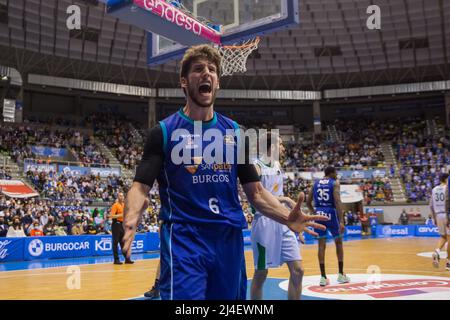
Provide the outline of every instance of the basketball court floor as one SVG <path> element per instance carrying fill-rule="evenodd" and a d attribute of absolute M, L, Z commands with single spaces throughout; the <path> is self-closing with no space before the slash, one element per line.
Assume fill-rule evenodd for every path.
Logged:
<path fill-rule="evenodd" d="M 345 271 L 352 280 L 349 284 L 337 284 L 337 263 L 333 241 L 328 243 L 326 254 L 326 270 L 331 282 L 330 286 L 320 287 L 318 283 L 320 274 L 317 259 L 317 244 L 302 245 L 302 254 L 305 271 L 302 299 L 342 299 L 346 300 L 373 299 L 416 299 L 445 300 L 450 299 L 450 271 L 445 271 L 445 259 L 441 259 L 441 263 L 438 269 L 432 267 L 431 255 L 438 238 L 391 238 L 377 239 L 368 239 L 346 241 L 344 245 L 345 253 Z M 0 264 L 0 281 L 4 290 L 0 290 L 0 300 L 16 299 L 97 300 L 124 299 L 144 299 L 142 294 L 152 286 L 158 261 L 158 253 L 148 253 L 133 256 L 136 262 L 132 265 L 112 265 L 112 257 L 70 259 L 4 263 Z M 286 300 L 287 290 L 288 269 L 285 265 L 276 269 L 271 269 L 264 290 L 264 299 Z M 254 271 L 251 248 L 246 248 L 247 275 L 250 281 Z"/>

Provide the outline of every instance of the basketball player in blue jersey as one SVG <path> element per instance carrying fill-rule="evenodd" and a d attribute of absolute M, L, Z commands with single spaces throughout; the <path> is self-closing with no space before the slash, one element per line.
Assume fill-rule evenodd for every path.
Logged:
<path fill-rule="evenodd" d="M 327 226 L 327 231 L 317 229 L 318 236 L 318 256 L 321 274 L 320 286 L 325 286 L 329 284 L 329 279 L 327 279 L 325 271 L 325 255 L 327 232 L 330 232 L 334 238 L 335 242 L 339 268 L 338 283 L 347 283 L 351 280 L 344 274 L 343 267 L 343 259 L 344 257 L 342 237 L 345 229 L 340 197 L 340 185 L 337 179 L 337 170 L 333 167 L 327 167 L 325 170 L 325 177 L 319 180 L 315 181 L 309 192 L 307 199 L 307 205 L 310 212 L 327 217 L 329 221 L 319 221 L 318 223 Z M 314 207 L 312 205 L 314 197 Z"/>
<path fill-rule="evenodd" d="M 142 160 L 137 169 L 134 181 L 126 197 L 124 217 L 125 233 L 123 251 L 126 257 L 131 256 L 131 248 L 144 199 L 157 178 L 161 202 L 160 219 L 164 221 L 160 230 L 161 244 L 161 275 L 159 283 L 161 299 L 211 300 L 218 299 L 230 300 L 246 298 L 246 277 L 242 229 L 246 223 L 238 197 L 238 177 L 250 203 L 261 213 L 287 226 L 293 231 L 301 232 L 308 226 L 321 228 L 314 220 L 324 220 L 324 217 L 304 214 L 300 208 L 304 195 L 300 196 L 293 210 L 287 209 L 269 192 L 263 188 L 253 163 L 237 164 L 237 137 L 228 134 L 219 142 L 227 153 L 231 147 L 234 157 L 229 162 L 213 164 L 204 162 L 206 143 L 197 144 L 195 129 L 199 122 L 203 130 L 214 129 L 224 134 L 230 130 L 239 133 L 239 127 L 235 122 L 215 112 L 213 106 L 219 87 L 221 56 L 217 50 L 207 45 L 199 45 L 187 50 L 181 62 L 180 82 L 187 100 L 186 105 L 176 113 L 163 120 L 149 132 Z M 179 149 L 195 155 L 188 163 L 179 162 L 175 155 Z M 182 136 L 176 136 L 182 131 Z"/>
<path fill-rule="evenodd" d="M 290 275 L 288 287 L 288 300 L 297 300 L 301 298 L 302 282 L 304 272 L 299 244 L 295 234 L 288 227 L 277 222 L 255 211 L 254 218 L 252 223 L 251 234 L 252 245 L 255 270 L 251 286 L 251 300 L 260 300 L 263 298 L 262 289 L 268 273 L 268 268 L 276 268 L 286 263 L 288 267 Z M 281 138 L 277 137 L 278 143 L 272 143 L 272 134 L 268 133 L 262 136 L 262 143 L 266 143 L 268 152 L 255 161 L 255 166 L 261 179 L 262 186 L 270 192 L 281 202 L 291 208 L 295 206 L 295 202 L 289 198 L 284 196 L 283 189 L 283 173 L 280 163 L 274 156 L 277 154 L 283 155 L 284 149 Z"/>

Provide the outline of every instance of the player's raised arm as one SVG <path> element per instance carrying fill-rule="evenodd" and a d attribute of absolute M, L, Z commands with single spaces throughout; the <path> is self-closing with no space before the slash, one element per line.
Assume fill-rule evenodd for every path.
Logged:
<path fill-rule="evenodd" d="M 316 215 L 307 215 L 301 211 L 301 206 L 304 200 L 304 192 L 301 193 L 295 207 L 291 211 L 282 205 L 280 201 L 264 188 L 260 182 L 252 182 L 243 184 L 243 188 L 250 203 L 260 212 L 266 216 L 282 224 L 286 225 L 295 232 L 306 232 L 313 235 L 317 235 L 316 233 L 305 227 L 309 226 L 324 230 L 327 229 L 322 225 L 315 223 L 314 220 L 327 220 L 327 217 Z"/>

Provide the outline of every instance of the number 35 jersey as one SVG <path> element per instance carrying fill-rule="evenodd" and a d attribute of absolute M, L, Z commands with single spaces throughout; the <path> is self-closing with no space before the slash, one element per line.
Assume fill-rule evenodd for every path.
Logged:
<path fill-rule="evenodd" d="M 159 122 L 163 131 L 164 147 L 164 158 L 163 167 L 158 177 L 159 191 L 161 199 L 161 206 L 160 219 L 168 222 L 205 224 L 203 223 L 226 225 L 239 228 L 247 226 L 238 196 L 237 157 L 238 157 L 237 142 L 239 127 L 235 122 L 215 112 L 212 121 L 201 123 L 194 131 L 194 121 L 180 111 Z M 214 156 L 222 151 L 222 162 L 206 160 L 205 156 Z M 213 138 L 207 138 L 210 134 Z"/>
<path fill-rule="evenodd" d="M 334 190 L 335 180 L 331 178 L 323 178 L 325 179 L 316 180 L 313 186 L 314 204 L 316 208 L 335 208 Z"/>
<path fill-rule="evenodd" d="M 318 234 L 318 238 L 326 237 L 327 233 L 331 233 L 331 235 L 335 238 L 340 236 L 340 232 L 338 216 L 337 217 L 334 199 L 334 192 L 335 180 L 330 178 L 324 178 L 315 182 L 313 188 L 314 203 L 316 211 L 316 214 L 328 217 L 329 221 L 316 221 L 319 223 L 326 226 L 327 230 L 314 229 Z"/>

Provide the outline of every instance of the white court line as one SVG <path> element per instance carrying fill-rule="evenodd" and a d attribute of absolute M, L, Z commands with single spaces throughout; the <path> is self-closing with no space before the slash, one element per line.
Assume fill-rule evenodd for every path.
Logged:
<path fill-rule="evenodd" d="M 14 270 L 10 270 L 0 271 L 0 277 L 3 273 L 7 273 L 24 271 L 45 270 L 50 269 L 61 268 L 65 268 L 73 266 L 85 266 L 102 265 L 109 264 L 113 265 L 113 261 L 109 262 L 90 263 L 80 264 L 71 264 L 60 266 L 54 266 L 37 268 L 25 269 Z M 148 260 L 152 260 L 159 259 L 159 257 L 155 257 L 157 258 L 139 259 L 133 260 L 136 262 Z M 42 263 L 42 262 L 37 261 L 33 263 Z M 49 263 L 49 260 L 45 260 L 45 262 Z M 28 263 L 32 263 L 33 259 Z M 56 260 L 59 261 L 61 260 Z"/>
<path fill-rule="evenodd" d="M 122 272 L 130 272 L 155 271 L 158 269 L 156 268 L 147 268 L 143 269 L 139 269 L 119 270 L 115 269 L 111 270 L 80 270 L 81 274 L 92 273 L 106 273 L 115 272 L 113 273 Z M 50 272 L 48 273 L 34 273 L 26 275 L 27 276 L 37 276 L 56 275 L 67 275 L 67 273 L 65 272 Z M 2 279 L 20 277 L 24 276 L 25 275 L 19 274 L 15 274 L 3 276 L 0 273 L 0 279 Z"/>

